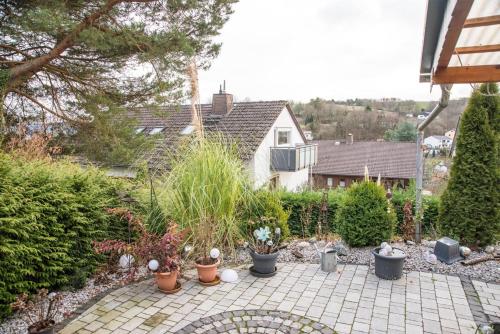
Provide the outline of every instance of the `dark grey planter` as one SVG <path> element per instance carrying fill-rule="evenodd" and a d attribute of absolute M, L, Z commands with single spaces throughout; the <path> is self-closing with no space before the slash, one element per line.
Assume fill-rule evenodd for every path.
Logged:
<path fill-rule="evenodd" d="M 276 265 L 277 259 L 279 252 L 275 252 L 270 254 L 260 254 L 253 252 L 255 251 L 250 251 L 250 254 L 254 263 L 253 270 L 258 273 L 263 274 L 270 274 L 276 271 Z"/>
<path fill-rule="evenodd" d="M 401 278 L 405 259 L 407 255 L 401 249 L 397 248 L 393 248 L 394 255 L 390 256 L 384 256 L 377 253 L 382 249 L 378 247 L 371 251 L 375 258 L 375 273 L 377 277 L 388 280 L 395 280 Z"/>

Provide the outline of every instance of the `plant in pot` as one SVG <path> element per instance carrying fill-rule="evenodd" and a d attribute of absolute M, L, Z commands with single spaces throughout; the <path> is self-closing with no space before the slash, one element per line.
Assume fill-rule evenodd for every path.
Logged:
<path fill-rule="evenodd" d="M 276 227 L 273 233 L 267 225 L 254 230 L 252 237 L 249 242 L 250 255 L 251 255 L 253 261 L 253 265 L 250 269 L 251 274 L 258 277 L 268 277 L 276 274 L 276 263 L 279 252 L 279 244 L 281 237 L 281 229 Z"/>
<path fill-rule="evenodd" d="M 197 270 L 199 279 L 201 283 L 205 283 L 209 284 L 212 283 L 216 284 L 219 282 L 217 277 L 218 273 L 218 266 L 220 263 L 220 251 L 216 248 L 208 249 L 212 247 L 213 229 L 214 224 L 210 224 L 210 220 L 205 220 L 200 224 L 201 229 L 200 230 L 205 232 L 199 236 L 198 240 L 198 244 L 203 251 L 203 255 L 197 258 L 195 262 L 195 266 Z"/>
<path fill-rule="evenodd" d="M 21 312 L 23 319 L 28 325 L 28 334 L 50 334 L 54 333 L 55 318 L 57 315 L 61 306 L 62 295 L 58 293 L 51 293 L 49 294 L 47 289 L 40 289 L 37 293 L 31 300 L 26 293 L 17 297 L 16 301 L 12 305 L 13 310 Z"/>

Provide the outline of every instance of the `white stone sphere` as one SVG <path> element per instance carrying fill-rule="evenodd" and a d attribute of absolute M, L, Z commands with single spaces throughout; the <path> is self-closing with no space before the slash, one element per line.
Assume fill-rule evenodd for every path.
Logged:
<path fill-rule="evenodd" d="M 387 245 L 388 247 L 388 243 L 386 242 L 382 242 L 380 246 L 382 249 L 386 247 Z"/>
<path fill-rule="evenodd" d="M 383 248 L 388 252 L 386 253 L 391 253 L 393 252 L 393 248 L 389 245 L 387 245 Z"/>
<path fill-rule="evenodd" d="M 212 248 L 214 249 L 211 249 L 210 253 L 210 257 L 213 259 L 215 259 L 219 258 L 220 254 L 220 251 L 216 248 Z"/>
<path fill-rule="evenodd" d="M 381 248 L 378 254 L 383 256 L 387 256 L 388 254 L 386 248 L 382 248 L 382 250 Z"/>
<path fill-rule="evenodd" d="M 222 271 L 220 278 L 223 282 L 232 283 L 236 282 L 238 279 L 238 275 L 236 271 L 232 269 L 224 269 L 226 270 Z"/>
<path fill-rule="evenodd" d="M 468 257 L 471 253 L 471 249 L 467 247 L 463 246 L 458 250 L 460 250 L 460 254 L 464 257 Z"/>
<path fill-rule="evenodd" d="M 135 261 L 134 257 L 130 254 L 124 254 L 120 257 L 119 262 L 119 264 L 121 268 L 126 269 L 130 267 Z"/>
<path fill-rule="evenodd" d="M 159 262 L 155 259 L 151 259 L 153 260 L 150 260 L 148 264 L 148 268 L 153 271 L 156 271 L 159 267 Z"/>

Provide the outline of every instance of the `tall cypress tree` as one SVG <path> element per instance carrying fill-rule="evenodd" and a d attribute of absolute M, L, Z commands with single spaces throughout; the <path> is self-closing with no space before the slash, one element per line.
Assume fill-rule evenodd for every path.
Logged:
<path fill-rule="evenodd" d="M 473 246 L 484 246 L 497 240 L 500 229 L 499 201 L 498 142 L 496 132 L 497 124 L 489 124 L 498 121 L 499 106 L 497 93 L 499 88 L 494 84 L 483 84 L 479 90 L 474 91 L 463 114 L 456 145 L 456 155 L 453 162 L 449 183 L 441 199 L 440 214 L 440 225 L 443 233 L 452 237 L 459 239 L 461 243 Z"/>

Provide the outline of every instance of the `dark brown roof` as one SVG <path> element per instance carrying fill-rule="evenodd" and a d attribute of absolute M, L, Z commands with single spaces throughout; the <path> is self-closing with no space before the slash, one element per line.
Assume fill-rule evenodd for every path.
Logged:
<path fill-rule="evenodd" d="M 416 177 L 416 143 L 388 142 L 355 142 L 352 144 L 345 144 L 335 145 L 335 140 L 316 141 L 318 144 L 318 163 L 313 169 L 313 174 L 330 175 L 363 176 L 366 164 L 371 177 L 377 177 L 380 172 L 381 177 L 411 179 Z"/>
<path fill-rule="evenodd" d="M 238 142 L 241 156 L 244 160 L 249 160 L 264 138 L 283 109 L 287 107 L 295 123 L 296 121 L 286 101 L 275 101 L 243 102 L 234 103 L 233 108 L 229 114 L 221 116 L 211 114 L 212 104 L 205 104 L 201 105 L 204 126 L 207 131 L 219 131 L 229 138 Z M 179 133 L 191 123 L 191 105 L 183 105 L 175 107 L 137 108 L 129 111 L 129 117 L 137 119 L 137 128 L 144 127 L 146 132 L 156 127 L 165 127 L 164 136 L 158 143 L 150 157 L 145 158 L 154 165 L 158 164 L 158 158 L 165 155 L 165 151 L 175 146 L 183 135 Z M 300 128 L 296 122 L 297 127 Z"/>

